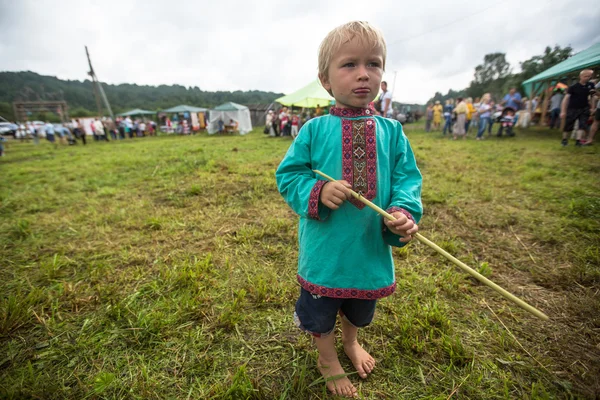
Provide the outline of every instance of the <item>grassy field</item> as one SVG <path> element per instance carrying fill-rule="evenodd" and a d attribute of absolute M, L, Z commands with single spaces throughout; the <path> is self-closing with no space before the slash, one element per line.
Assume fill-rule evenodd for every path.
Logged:
<path fill-rule="evenodd" d="M 50 144 L 10 143 L 0 166 L 0 398 L 87 399 L 328 399 L 316 368 L 316 354 L 310 338 L 293 327 L 292 312 L 299 291 L 296 281 L 297 219 L 276 191 L 274 172 L 290 143 L 289 138 L 268 138 L 257 130 L 246 136 L 156 137 L 54 149 Z M 511 138 L 455 142 L 410 126 L 406 128 L 424 178 L 422 234 L 501 285 L 551 316 L 551 322 L 540 321 L 486 288 L 419 242 L 394 251 L 398 286 L 396 294 L 380 301 L 374 323 L 360 334 L 364 344 L 378 361 L 375 373 L 365 381 L 350 375 L 364 399 L 509 399 L 598 398 L 600 394 L 600 146 L 561 148 L 559 134 L 533 129 Z M 350 360 L 341 358 L 347 372 L 352 371 Z"/>

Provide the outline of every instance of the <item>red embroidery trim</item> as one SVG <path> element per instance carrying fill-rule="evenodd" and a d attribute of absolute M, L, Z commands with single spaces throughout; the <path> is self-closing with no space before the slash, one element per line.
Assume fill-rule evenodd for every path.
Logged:
<path fill-rule="evenodd" d="M 319 206 L 320 192 L 323 186 L 328 181 L 320 180 L 315 183 L 312 189 L 310 194 L 308 212 L 308 216 L 313 219 L 320 220 L 319 213 Z"/>
<path fill-rule="evenodd" d="M 332 298 L 348 298 L 369 300 L 373 300 L 389 296 L 394 293 L 396 286 L 395 282 L 391 285 L 387 287 L 375 290 L 366 290 L 351 288 L 348 289 L 344 288 L 330 288 L 310 283 L 304 279 L 299 275 L 297 275 L 297 279 L 301 286 L 310 293 Z"/>
<path fill-rule="evenodd" d="M 377 182 L 376 127 L 376 119 L 368 118 L 358 120 L 342 119 L 342 171 L 343 179 L 351 183 L 354 190 L 369 200 L 373 200 L 376 196 Z M 365 204 L 353 198 L 348 200 L 359 209 L 365 208 Z"/>
<path fill-rule="evenodd" d="M 355 109 L 347 108 L 331 107 L 329 113 L 335 116 L 349 118 L 353 118 L 367 116 L 373 116 L 377 114 L 374 108 L 370 104 L 368 108 L 361 108 Z"/>

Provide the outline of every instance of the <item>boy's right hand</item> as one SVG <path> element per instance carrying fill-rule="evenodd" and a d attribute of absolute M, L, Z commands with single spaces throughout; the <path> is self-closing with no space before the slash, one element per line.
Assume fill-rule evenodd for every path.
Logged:
<path fill-rule="evenodd" d="M 327 182 L 323 187 L 320 194 L 320 202 L 330 209 L 334 210 L 338 209 L 341 204 L 346 200 L 352 198 L 350 191 L 352 187 L 347 181 L 343 180 L 332 182 Z"/>

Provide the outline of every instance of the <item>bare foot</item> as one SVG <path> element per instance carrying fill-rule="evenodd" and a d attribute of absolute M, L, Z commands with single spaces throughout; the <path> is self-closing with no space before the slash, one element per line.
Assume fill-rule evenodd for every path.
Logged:
<path fill-rule="evenodd" d="M 330 392 L 336 395 L 352 398 L 357 396 L 357 390 L 351 382 L 346 376 L 340 378 L 327 381 L 326 385 Z M 339 360 L 337 358 L 332 361 L 327 361 L 320 357 L 318 358 L 318 367 L 323 377 L 326 379 L 334 376 L 345 375 L 345 372 L 340 364 Z"/>
<path fill-rule="evenodd" d="M 373 357 L 363 349 L 361 345 L 355 340 L 348 343 L 344 343 L 343 345 L 345 352 L 352 362 L 358 373 L 361 378 L 366 378 L 373 370 L 375 365 L 375 361 Z"/>

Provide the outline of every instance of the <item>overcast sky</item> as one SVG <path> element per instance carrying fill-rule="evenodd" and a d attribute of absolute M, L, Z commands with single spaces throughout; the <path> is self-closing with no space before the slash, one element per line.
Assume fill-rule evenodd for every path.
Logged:
<path fill-rule="evenodd" d="M 397 0 L 361 1 L 294 1 L 110 0 L 0 0 L 0 71 L 17 71 L 28 70 L 65 79 L 85 80 L 88 69 L 84 46 L 88 45 L 96 73 L 101 81 L 109 83 L 176 84 L 199 87 L 204 90 L 260 90 L 290 93 L 316 78 L 318 46 L 328 31 L 345 22 L 358 19 L 368 21 L 382 30 L 389 46 L 385 78 L 392 85 L 396 74 L 394 97 L 395 101 L 423 103 L 437 91 L 445 93 L 450 88 L 458 89 L 466 87 L 472 78 L 474 68 L 488 52 L 505 52 L 514 69 L 519 70 L 518 62 L 542 53 L 546 45 L 570 45 L 579 52 L 600 40 L 600 3 L 596 0 L 511 0 L 484 2 L 457 0 L 401 1 Z"/>

